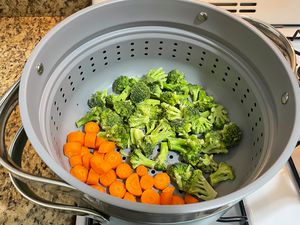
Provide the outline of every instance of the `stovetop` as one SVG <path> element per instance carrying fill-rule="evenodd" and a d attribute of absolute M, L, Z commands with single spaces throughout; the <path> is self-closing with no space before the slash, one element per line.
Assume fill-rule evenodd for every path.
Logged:
<path fill-rule="evenodd" d="M 300 140 L 296 146 L 295 150 L 285 167 L 281 169 L 279 173 L 265 185 L 255 192 L 238 203 L 216 221 L 196 222 L 189 222 L 188 225 L 220 225 L 222 224 L 235 225 L 292 225 L 297 224 L 298 218 L 300 211 Z M 276 28 L 285 35 L 291 42 L 297 55 L 298 69 L 298 75 L 300 78 L 300 25 L 298 26 L 281 26 Z M 99 225 L 97 222 L 85 217 L 77 216 L 75 225 Z M 108 225 L 132 225 L 133 223 L 123 221 L 116 218 L 112 218 Z"/>

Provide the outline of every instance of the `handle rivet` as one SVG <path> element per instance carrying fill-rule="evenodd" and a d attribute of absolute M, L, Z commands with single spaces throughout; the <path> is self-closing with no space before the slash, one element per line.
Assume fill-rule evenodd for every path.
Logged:
<path fill-rule="evenodd" d="M 289 99 L 289 93 L 288 92 L 284 92 L 281 97 L 281 103 L 283 104 L 287 104 L 287 103 Z"/>
<path fill-rule="evenodd" d="M 44 67 L 42 63 L 40 63 L 36 66 L 36 70 L 39 75 L 42 75 L 44 71 Z"/>
<path fill-rule="evenodd" d="M 196 17 L 195 22 L 196 24 L 200 24 L 204 22 L 208 19 L 208 16 L 206 12 L 199 12 Z"/>

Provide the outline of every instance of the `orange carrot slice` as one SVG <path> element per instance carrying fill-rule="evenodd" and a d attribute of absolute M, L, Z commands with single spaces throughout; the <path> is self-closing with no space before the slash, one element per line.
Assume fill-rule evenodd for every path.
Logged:
<path fill-rule="evenodd" d="M 155 188 L 160 189 L 158 190 L 162 190 L 168 187 L 170 183 L 170 178 L 168 174 L 166 173 L 158 173 L 154 178 L 154 184 Z"/>
<path fill-rule="evenodd" d="M 101 174 L 106 173 L 110 170 L 112 169 L 112 167 L 110 163 L 104 160 L 99 156 L 93 156 L 90 160 L 91 169 L 92 167 L 97 173 L 101 175 Z"/>
<path fill-rule="evenodd" d="M 91 122 L 93 121 L 89 122 L 84 125 L 84 129 L 86 133 L 90 133 L 90 132 L 94 133 L 98 133 L 100 130 L 100 129 L 99 125 L 95 122 Z"/>
<path fill-rule="evenodd" d="M 126 163 L 122 163 L 118 165 L 116 169 L 116 173 L 119 178 L 124 179 L 128 178 L 132 173 L 132 169 L 130 165 Z"/>
<path fill-rule="evenodd" d="M 136 173 L 132 173 L 126 180 L 126 187 L 127 191 L 136 196 L 140 196 L 142 194 L 142 190 L 140 184 L 138 175 Z"/>
<path fill-rule="evenodd" d="M 67 142 L 77 142 L 81 144 L 82 146 L 84 143 L 85 134 L 83 132 L 79 131 L 73 131 L 75 132 L 70 132 L 67 136 Z"/>
<path fill-rule="evenodd" d="M 109 187 L 109 193 L 113 196 L 121 198 L 125 195 L 126 191 L 125 185 L 121 181 L 115 180 Z"/>
<path fill-rule="evenodd" d="M 139 176 L 143 176 L 147 174 L 148 174 L 148 170 L 145 166 L 141 165 L 136 168 L 136 172 Z"/>
<path fill-rule="evenodd" d="M 118 165 L 122 163 L 122 158 L 121 154 L 115 151 L 111 151 L 107 153 L 106 153 L 104 157 L 104 161 L 105 160 L 110 163 L 113 169 L 115 169 Z"/>
<path fill-rule="evenodd" d="M 152 188 L 154 184 L 154 178 L 151 176 L 147 174 L 143 176 L 142 176 L 140 180 L 140 183 L 141 187 L 143 190 L 152 189 Z"/>
<path fill-rule="evenodd" d="M 112 169 L 110 170 L 106 173 L 100 175 L 100 183 L 104 186 L 106 187 L 112 184 L 116 179 L 116 175 L 114 170 Z"/>
<path fill-rule="evenodd" d="M 128 192 L 126 192 L 123 198 L 124 200 L 133 201 L 131 202 L 136 202 L 136 197 L 130 193 Z"/>
<path fill-rule="evenodd" d="M 76 155 L 80 155 L 81 153 L 81 144 L 77 142 L 67 142 L 69 143 L 65 143 L 63 149 L 65 155 L 70 158 L 71 157 Z"/>
<path fill-rule="evenodd" d="M 70 172 L 72 175 L 78 179 L 83 182 L 86 182 L 88 174 L 88 170 L 84 167 L 82 165 L 78 165 L 74 167 L 73 167 Z"/>
<path fill-rule="evenodd" d="M 156 191 L 152 189 L 147 189 L 149 190 L 145 190 L 142 194 L 141 197 L 141 201 L 142 203 L 151 204 L 160 204 L 160 195 Z"/>
<path fill-rule="evenodd" d="M 100 175 L 98 174 L 91 168 L 89 171 L 88 176 L 86 182 L 88 184 L 96 184 L 94 185 L 98 184 L 99 179 Z"/>

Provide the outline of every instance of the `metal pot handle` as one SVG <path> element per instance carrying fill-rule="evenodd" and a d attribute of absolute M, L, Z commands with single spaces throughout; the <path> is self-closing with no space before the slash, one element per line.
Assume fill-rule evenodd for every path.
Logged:
<path fill-rule="evenodd" d="M 39 205 L 50 208 L 68 211 L 76 215 L 87 216 L 99 221 L 102 225 L 108 223 L 109 216 L 106 215 L 102 212 L 90 208 L 53 202 L 36 195 L 28 186 L 28 182 L 43 186 L 45 188 L 51 193 L 51 188 L 55 187 L 56 193 L 58 188 L 62 192 L 71 196 L 76 200 L 83 194 L 70 185 L 62 181 L 38 176 L 28 173 L 22 170 L 21 165 L 23 150 L 27 141 L 27 137 L 23 127 L 20 128 L 7 152 L 5 144 L 5 131 L 8 119 L 11 113 L 18 103 L 18 93 L 20 80 L 18 80 L 2 97 L 0 101 L 0 164 L 9 171 L 9 174 L 12 181 L 17 190 L 27 199 Z"/>

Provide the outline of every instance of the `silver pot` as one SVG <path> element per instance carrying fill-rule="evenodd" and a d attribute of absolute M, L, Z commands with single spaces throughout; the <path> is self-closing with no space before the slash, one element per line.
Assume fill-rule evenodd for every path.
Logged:
<path fill-rule="evenodd" d="M 299 122 L 299 87 L 290 65 L 295 68 L 295 55 L 288 41 L 270 26 L 257 21 L 246 19 L 268 36 L 270 40 L 246 21 L 210 5 L 196 1 L 172 0 L 125 0 L 121 1 L 107 1 L 85 9 L 64 20 L 44 37 L 34 50 L 24 69 L 20 84 L 19 99 L 22 122 L 29 139 L 41 158 L 63 181 L 55 181 L 26 174 L 18 169 L 5 153 L 5 145 L 1 142 L 2 163 L 15 177 L 33 181 L 61 187 L 59 191 L 71 193 L 84 207 L 67 206 L 48 202 L 29 192 L 26 188 L 26 184 L 12 178 L 18 190 L 30 199 L 45 206 L 68 210 L 93 216 L 104 222 L 110 216 L 141 223 L 174 223 L 218 217 L 237 202 L 263 185 L 275 175 L 288 159 L 292 152 L 300 131 Z M 244 136 L 241 144 L 224 158 L 236 169 L 237 179 L 231 183 L 223 184 L 218 187 L 219 197 L 214 200 L 189 205 L 175 206 L 158 206 L 128 202 L 97 191 L 75 179 L 70 175 L 67 161 L 62 152 L 62 146 L 67 132 L 75 129 L 74 122 L 87 111 L 86 101 L 91 93 L 97 89 L 107 88 L 115 77 L 121 74 L 142 74 L 151 68 L 161 66 L 167 69 L 177 68 L 184 71 L 191 82 L 202 82 L 206 85 L 207 91 L 226 107 L 234 120 L 241 126 Z M 1 133 L 3 137 L 7 116 L 17 99 L 18 83 L 1 100 Z M 21 140 L 26 138 L 25 133 L 20 131 L 11 150 L 11 156 L 18 165 L 19 159 L 16 153 Z M 281 50 L 289 61 L 290 66 L 271 40 L 279 43 Z"/>

